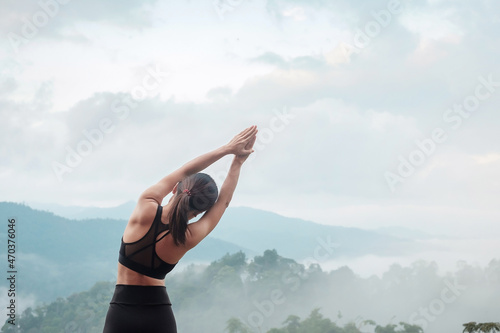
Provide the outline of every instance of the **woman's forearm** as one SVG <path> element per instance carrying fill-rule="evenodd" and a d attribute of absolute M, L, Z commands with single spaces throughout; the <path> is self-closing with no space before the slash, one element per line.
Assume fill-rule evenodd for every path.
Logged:
<path fill-rule="evenodd" d="M 227 208 L 232 198 L 234 192 L 237 185 L 240 173 L 241 167 L 243 163 L 237 159 L 233 159 L 232 163 L 223 184 L 222 184 L 218 200 L 224 201 Z"/>
<path fill-rule="evenodd" d="M 182 168 L 185 175 L 188 176 L 199 172 L 203 170 L 226 155 L 229 154 L 228 150 L 226 146 L 222 146 L 214 150 L 199 156 L 188 162 L 183 165 Z"/>
<path fill-rule="evenodd" d="M 256 126 L 250 126 L 234 137 L 229 143 L 218 148 L 212 151 L 202 155 L 183 165 L 181 168 L 183 175 L 187 177 L 193 174 L 197 173 L 206 168 L 224 156 L 230 154 L 249 154 L 253 151 L 252 148 L 253 144 L 247 147 L 250 140 L 255 141 L 255 136 L 258 130 L 257 130 Z"/>

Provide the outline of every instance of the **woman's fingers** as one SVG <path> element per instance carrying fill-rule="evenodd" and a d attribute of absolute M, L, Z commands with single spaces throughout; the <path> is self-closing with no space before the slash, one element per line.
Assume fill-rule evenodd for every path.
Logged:
<path fill-rule="evenodd" d="M 248 155 L 254 152 L 253 148 L 256 138 L 255 134 L 254 136 L 250 138 L 248 142 L 246 144 L 242 151 L 243 156 L 244 155 Z"/>
<path fill-rule="evenodd" d="M 243 137 L 244 140 L 248 140 L 249 139 L 257 133 L 258 131 L 256 126 L 251 126 L 253 127 L 250 127 L 248 132 L 246 133 L 245 134 Z"/>
<path fill-rule="evenodd" d="M 252 147 L 255 141 L 256 135 L 258 131 L 256 125 L 252 125 L 241 132 L 237 135 L 229 142 L 228 146 L 234 154 L 248 154 L 252 152 Z M 249 145 L 250 141 L 252 143 Z M 248 150 L 247 148 L 248 145 Z"/>
<path fill-rule="evenodd" d="M 246 141 L 245 137 L 246 138 L 251 136 L 252 130 L 255 130 L 256 126 L 252 126 L 245 129 L 241 132 L 233 137 L 233 139 L 229 142 L 232 144 L 237 144 L 241 142 L 242 141 Z"/>
<path fill-rule="evenodd" d="M 256 135 L 252 136 L 254 137 L 251 137 L 245 146 L 245 149 L 251 149 L 253 146 L 256 140 Z"/>
<path fill-rule="evenodd" d="M 254 125 L 252 126 L 251 126 L 247 128 L 240 133 L 240 136 L 245 137 L 250 133 L 252 133 L 250 132 L 256 128 L 256 126 Z"/>

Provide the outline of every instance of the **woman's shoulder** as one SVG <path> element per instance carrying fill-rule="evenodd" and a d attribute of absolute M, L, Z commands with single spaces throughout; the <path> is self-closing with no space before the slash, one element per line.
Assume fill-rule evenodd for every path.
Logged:
<path fill-rule="evenodd" d="M 161 207 L 159 203 L 153 200 L 139 200 L 132 213 L 127 224 L 151 225 L 156 216 L 158 210 Z"/>

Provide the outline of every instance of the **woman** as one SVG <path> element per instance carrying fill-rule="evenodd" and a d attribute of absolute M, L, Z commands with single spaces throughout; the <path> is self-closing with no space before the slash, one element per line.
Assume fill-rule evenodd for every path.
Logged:
<path fill-rule="evenodd" d="M 238 180 L 241 166 L 252 152 L 257 132 L 257 126 L 251 126 L 234 137 L 228 144 L 194 159 L 165 177 L 142 193 L 125 229 L 119 253 L 118 275 L 114 293 L 107 313 L 103 333 L 168 333 L 177 332 L 175 319 L 171 307 L 164 280 L 166 274 L 171 271 L 184 254 L 199 243 L 215 228 L 230 202 Z M 218 195 L 217 186 L 211 177 L 199 172 L 229 153 L 235 155 L 225 180 Z M 188 224 L 187 221 L 206 211 L 206 213 L 196 222 Z M 162 201 L 171 191 L 173 195 L 165 206 L 161 205 Z"/>

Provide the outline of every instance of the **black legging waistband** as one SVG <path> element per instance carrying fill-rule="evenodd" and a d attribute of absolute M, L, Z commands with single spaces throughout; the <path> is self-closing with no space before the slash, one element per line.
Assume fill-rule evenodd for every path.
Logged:
<path fill-rule="evenodd" d="M 118 284 L 115 286 L 115 290 L 110 303 L 129 304 L 166 304 L 171 305 L 165 286 L 152 286 L 130 285 Z"/>

